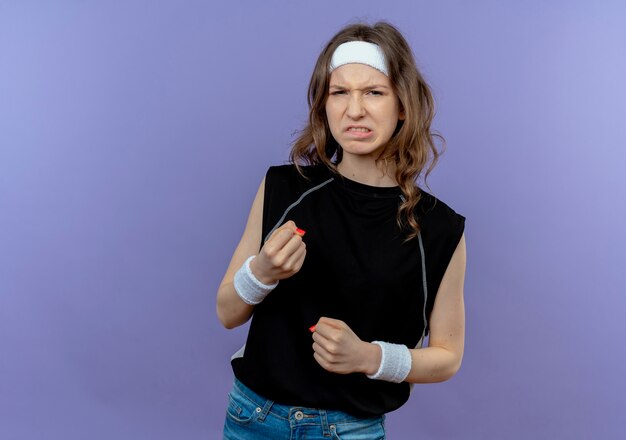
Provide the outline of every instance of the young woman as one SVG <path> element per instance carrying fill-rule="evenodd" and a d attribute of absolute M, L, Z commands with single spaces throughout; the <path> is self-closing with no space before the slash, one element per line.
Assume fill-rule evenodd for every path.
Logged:
<path fill-rule="evenodd" d="M 332 38 L 318 58 L 308 89 L 310 120 L 293 146 L 290 165 L 270 167 L 253 202 L 246 228 L 220 286 L 217 298 L 217 315 L 226 328 L 234 328 L 252 319 L 246 343 L 231 359 L 235 379 L 229 398 L 224 431 L 224 439 L 383 439 L 385 414 L 405 404 L 414 384 L 445 381 L 460 369 L 464 346 L 464 310 L 463 289 L 465 269 L 464 217 L 417 185 L 417 178 L 428 175 L 439 157 L 430 129 L 435 110 L 430 90 L 415 65 L 410 48 L 398 29 L 382 21 L 371 26 L 360 24 L 349 25 Z"/>

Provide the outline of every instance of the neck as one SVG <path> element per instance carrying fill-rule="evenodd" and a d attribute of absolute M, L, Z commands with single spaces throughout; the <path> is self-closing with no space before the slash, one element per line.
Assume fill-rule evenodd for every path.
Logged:
<path fill-rule="evenodd" d="M 351 180 L 371 186 L 386 187 L 391 187 L 399 185 L 395 178 L 395 165 L 388 160 L 386 164 L 384 160 L 377 162 L 373 159 L 364 157 L 363 158 L 348 156 L 344 156 L 341 161 L 337 166 L 338 172 L 343 176 Z"/>

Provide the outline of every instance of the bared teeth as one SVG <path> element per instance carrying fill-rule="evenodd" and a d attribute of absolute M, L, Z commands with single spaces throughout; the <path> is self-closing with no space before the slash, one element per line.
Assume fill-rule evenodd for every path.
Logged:
<path fill-rule="evenodd" d="M 366 128 L 364 128 L 358 127 L 360 128 L 355 127 L 351 127 L 350 129 L 349 127 L 349 131 L 369 132 L 370 130 Z"/>

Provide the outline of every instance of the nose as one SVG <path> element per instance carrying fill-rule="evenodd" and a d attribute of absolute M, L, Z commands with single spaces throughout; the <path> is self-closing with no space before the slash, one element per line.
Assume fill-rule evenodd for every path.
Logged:
<path fill-rule="evenodd" d="M 353 119 L 357 119 L 363 116 L 365 112 L 365 109 L 361 100 L 361 94 L 354 94 L 349 97 L 348 105 L 346 111 L 347 116 Z"/>

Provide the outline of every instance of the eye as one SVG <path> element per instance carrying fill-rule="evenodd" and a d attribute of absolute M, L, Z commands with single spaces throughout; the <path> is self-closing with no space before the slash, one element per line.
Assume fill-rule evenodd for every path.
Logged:
<path fill-rule="evenodd" d="M 345 94 L 345 91 L 341 90 L 337 90 L 337 91 L 332 92 L 329 94 L 334 95 Z"/>
<path fill-rule="evenodd" d="M 383 93 L 377 90 L 371 90 L 369 93 L 375 96 L 382 96 L 383 94 Z"/>

